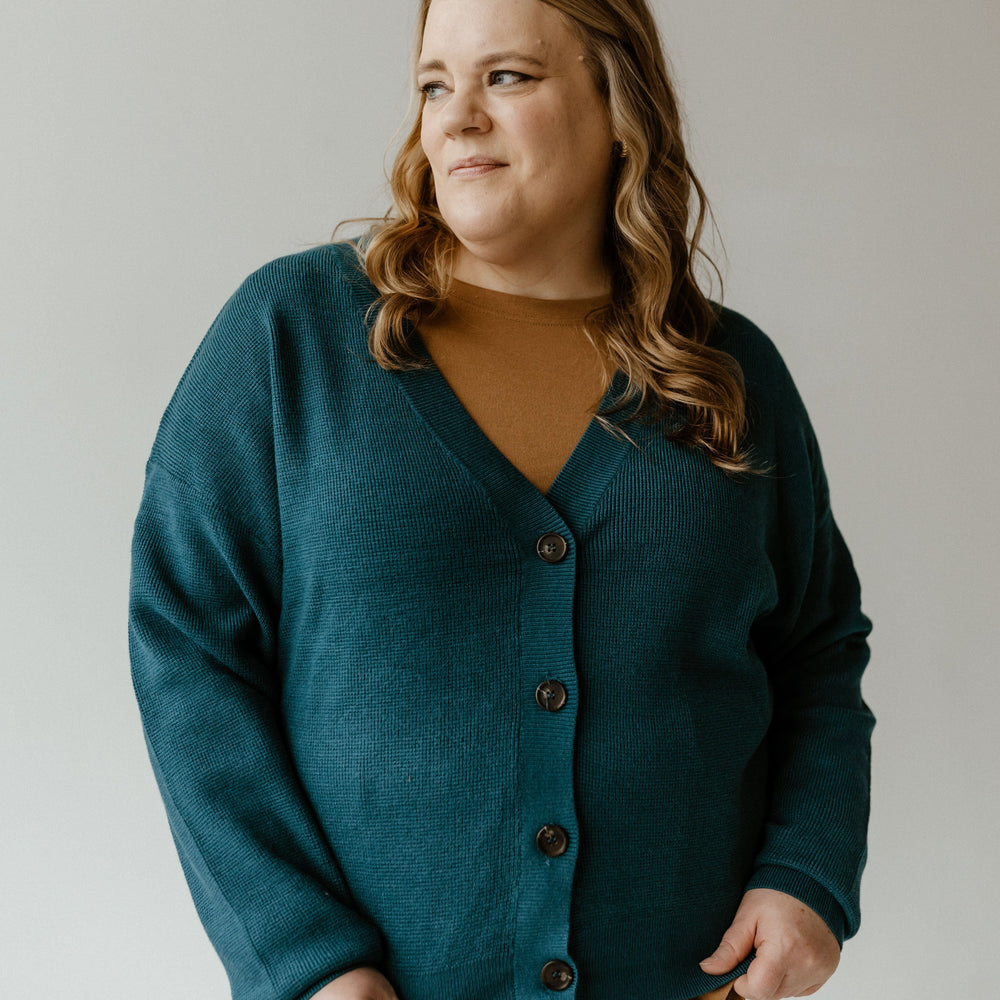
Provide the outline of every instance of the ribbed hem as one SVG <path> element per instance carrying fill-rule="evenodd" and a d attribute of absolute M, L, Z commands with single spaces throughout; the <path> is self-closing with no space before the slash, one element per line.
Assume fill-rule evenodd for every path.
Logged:
<path fill-rule="evenodd" d="M 833 895 L 816 880 L 798 870 L 777 865 L 764 865 L 755 872 L 746 889 L 761 888 L 772 889 L 786 893 L 800 900 L 821 916 L 842 946 L 845 939 L 846 919 L 843 910 Z"/>

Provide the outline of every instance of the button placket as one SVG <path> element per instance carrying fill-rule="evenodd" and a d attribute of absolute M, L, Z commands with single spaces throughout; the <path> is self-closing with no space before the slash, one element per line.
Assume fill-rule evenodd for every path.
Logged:
<path fill-rule="evenodd" d="M 523 692 L 528 698 L 522 733 L 520 762 L 522 786 L 527 792 L 521 846 L 524 876 L 534 882 L 531 891 L 523 893 L 524 906 L 519 908 L 516 944 L 521 975 L 531 976 L 537 985 L 539 975 L 546 990 L 574 994 L 577 976 L 568 953 L 568 930 L 576 855 L 577 830 L 573 794 L 574 733 L 576 728 L 576 667 L 573 628 L 577 543 L 568 526 L 554 522 L 552 531 L 539 530 L 524 549 L 523 634 L 530 637 L 523 660 L 524 680 L 533 684 Z"/>

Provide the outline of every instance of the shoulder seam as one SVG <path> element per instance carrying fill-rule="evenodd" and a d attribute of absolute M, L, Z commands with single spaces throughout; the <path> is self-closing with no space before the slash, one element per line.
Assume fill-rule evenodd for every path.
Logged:
<path fill-rule="evenodd" d="M 215 515 L 237 527 L 251 537 L 260 545 L 278 559 L 279 563 L 283 563 L 283 556 L 281 551 L 250 528 L 200 488 L 178 473 L 154 458 L 150 458 L 146 465 L 147 479 L 151 468 L 160 471 L 170 480 L 197 498 L 208 509 Z"/>

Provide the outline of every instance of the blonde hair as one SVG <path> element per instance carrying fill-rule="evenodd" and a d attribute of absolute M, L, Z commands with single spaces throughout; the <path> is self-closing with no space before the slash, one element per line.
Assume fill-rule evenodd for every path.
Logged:
<path fill-rule="evenodd" d="M 586 331 L 605 356 L 628 375 L 628 388 L 613 410 L 634 401 L 636 414 L 651 419 L 667 418 L 670 438 L 705 450 L 714 465 L 729 472 L 752 471 L 742 445 L 747 421 L 742 369 L 730 355 L 707 344 L 719 313 L 699 288 L 693 269 L 700 243 L 709 213 L 706 195 L 685 156 L 678 103 L 668 74 L 656 25 L 644 0 L 542 0 L 565 15 L 583 43 L 597 87 L 606 101 L 617 148 L 608 152 L 617 162 L 609 208 L 605 252 L 612 282 L 611 304 L 589 316 Z M 410 367 L 420 362 L 409 337 L 411 326 L 434 312 L 449 292 L 456 241 L 437 208 L 430 166 L 421 147 L 420 130 L 421 97 L 418 114 L 396 158 L 390 177 L 394 208 L 371 228 L 358 246 L 366 272 L 380 293 L 368 338 L 374 360 L 387 369 Z M 418 49 L 431 0 L 421 0 L 417 34 Z"/>

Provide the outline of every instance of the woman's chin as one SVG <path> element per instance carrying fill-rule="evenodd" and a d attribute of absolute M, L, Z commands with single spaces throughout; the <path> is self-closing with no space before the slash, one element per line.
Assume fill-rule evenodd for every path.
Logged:
<path fill-rule="evenodd" d="M 461 245 L 459 256 L 499 265 L 516 259 L 523 254 L 522 241 L 508 228 L 496 226 L 496 220 L 486 224 L 470 226 L 452 226 L 452 231 Z"/>

